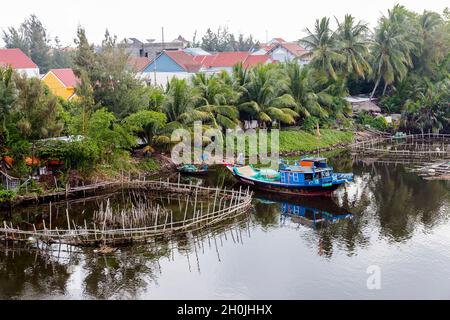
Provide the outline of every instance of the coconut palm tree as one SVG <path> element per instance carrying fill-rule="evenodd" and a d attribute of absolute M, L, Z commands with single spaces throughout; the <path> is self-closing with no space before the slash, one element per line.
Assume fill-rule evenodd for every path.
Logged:
<path fill-rule="evenodd" d="M 296 103 L 295 111 L 305 117 L 314 116 L 320 118 L 324 118 L 328 117 L 328 113 L 324 105 L 330 102 L 331 96 L 327 93 L 319 88 L 320 84 L 320 80 L 314 77 L 312 70 L 306 67 L 301 67 L 297 62 L 291 62 L 284 65 L 284 69 L 288 78 L 289 84 L 288 82 L 289 93 L 294 99 Z"/>
<path fill-rule="evenodd" d="M 400 81 L 406 77 L 408 70 L 412 66 L 411 51 L 415 48 L 413 36 L 406 30 L 410 30 L 404 25 L 410 22 L 406 18 L 403 7 L 397 5 L 393 10 L 389 10 L 388 17 L 384 16 L 380 19 L 379 24 L 375 31 L 375 38 L 372 46 L 373 66 L 373 74 L 375 81 L 375 86 L 371 95 L 373 97 L 381 81 L 384 80 L 383 96 L 388 86 L 393 84 L 396 80 Z"/>
<path fill-rule="evenodd" d="M 436 37 L 436 31 L 442 26 L 444 21 L 438 13 L 425 10 L 422 15 L 420 15 L 418 19 L 419 27 L 419 38 L 420 42 L 418 46 L 418 61 L 417 66 L 423 70 L 426 75 L 433 75 L 432 65 L 437 63 L 445 54 L 446 50 L 439 50 L 440 45 L 438 37 Z"/>
<path fill-rule="evenodd" d="M 184 79 L 178 79 L 174 77 L 168 84 L 165 97 L 162 104 L 162 110 L 167 116 L 169 122 L 177 122 L 181 124 L 189 124 L 195 121 L 209 119 L 209 114 L 195 109 L 196 104 L 200 99 L 193 87 Z"/>
<path fill-rule="evenodd" d="M 344 61 L 343 57 L 337 50 L 337 38 L 335 33 L 330 29 L 329 22 L 329 18 L 323 17 L 321 20 L 317 19 L 315 25 L 314 32 L 307 28 L 306 27 L 307 36 L 300 40 L 300 43 L 310 50 L 305 56 L 310 57 L 311 61 L 310 65 L 329 76 L 336 81 L 337 75 L 336 65 L 337 65 Z"/>
<path fill-rule="evenodd" d="M 368 34 L 369 30 L 366 23 L 360 21 L 357 23 L 352 15 L 345 15 L 344 22 L 339 22 L 337 18 L 336 20 L 338 27 L 336 34 L 338 51 L 343 58 L 342 68 L 346 79 L 349 74 L 355 74 L 359 77 L 364 79 L 366 75 L 371 73 L 371 67 L 368 61 L 369 50 L 368 49 L 369 45 Z"/>
<path fill-rule="evenodd" d="M 281 69 L 274 65 L 258 65 L 248 71 L 248 80 L 241 86 L 242 94 L 240 102 L 238 106 L 239 111 L 248 115 L 253 119 L 256 119 L 263 123 L 270 123 L 274 121 L 278 121 L 285 124 L 294 124 L 299 114 L 292 109 L 297 108 L 297 103 L 291 95 L 287 93 L 289 90 L 288 86 L 289 82 L 286 76 Z"/>
<path fill-rule="evenodd" d="M 199 73 L 194 76 L 192 80 L 194 87 L 194 89 L 199 97 L 196 110 L 210 114 L 211 121 L 216 128 L 222 127 L 224 129 L 234 129 L 239 123 L 239 112 L 235 104 L 238 98 L 238 93 L 233 90 L 231 78 L 224 73 L 216 75 L 209 76 L 203 73 Z"/>
<path fill-rule="evenodd" d="M 435 132 L 450 128 L 450 110 L 449 106 L 450 96 L 450 80 L 447 79 L 435 84 L 426 79 L 426 88 L 420 89 L 419 92 L 417 101 L 407 101 L 405 105 L 405 109 L 402 115 L 402 120 L 403 126 L 407 128 L 416 127 L 421 128 L 422 131 L 431 130 Z"/>

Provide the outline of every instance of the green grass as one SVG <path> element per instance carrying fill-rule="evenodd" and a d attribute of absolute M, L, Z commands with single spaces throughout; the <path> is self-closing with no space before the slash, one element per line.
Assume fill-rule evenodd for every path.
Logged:
<path fill-rule="evenodd" d="M 327 148 L 341 144 L 351 143 L 353 140 L 353 132 L 328 129 L 321 129 L 321 137 L 319 138 L 314 134 L 300 130 L 292 130 L 280 131 L 280 153 L 293 152 L 297 151 L 304 152 L 314 151 L 314 150 Z"/>

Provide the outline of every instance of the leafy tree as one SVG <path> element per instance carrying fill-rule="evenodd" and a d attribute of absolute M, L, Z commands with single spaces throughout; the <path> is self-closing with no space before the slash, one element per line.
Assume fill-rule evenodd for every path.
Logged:
<path fill-rule="evenodd" d="M 19 94 L 13 110 L 15 119 L 17 126 L 24 138 L 28 140 L 35 140 L 57 136 L 62 132 L 64 123 L 62 119 L 64 112 L 57 97 L 53 96 L 48 89 L 39 79 L 35 78 L 28 79 L 22 75 L 16 75 L 14 80 Z"/>
<path fill-rule="evenodd" d="M 129 131 L 125 129 L 123 125 L 120 123 L 112 112 L 108 112 L 104 107 L 94 112 L 89 119 L 89 124 L 87 136 L 95 142 L 101 151 L 104 161 L 108 162 L 108 157 L 112 157 L 136 145 L 136 141 Z"/>
<path fill-rule="evenodd" d="M 17 93 L 13 77 L 13 71 L 10 67 L 6 69 L 0 68 L 0 148 L 4 144 L 7 132 L 6 123 L 9 117 L 14 104 L 17 98 Z"/>
<path fill-rule="evenodd" d="M 138 135 L 146 144 L 150 144 L 153 142 L 153 138 L 158 135 L 165 126 L 167 121 L 167 117 L 164 113 L 152 111 L 144 110 L 136 113 L 132 114 L 123 120 L 124 125 L 131 132 Z"/>
<path fill-rule="evenodd" d="M 125 50 L 117 44 L 117 37 L 111 36 L 107 30 L 99 53 L 92 55 L 91 48 L 85 38 L 83 29 L 79 28 L 79 39 L 78 52 L 75 58 L 75 62 L 78 67 L 78 75 L 84 69 L 89 76 L 90 83 L 93 87 L 93 96 L 96 105 L 105 107 L 119 118 L 123 118 L 132 113 L 136 112 L 141 109 L 150 104 L 149 97 L 146 93 L 146 89 L 133 71 L 129 69 L 127 61 L 129 57 Z M 85 63 L 84 67 L 82 63 Z"/>
<path fill-rule="evenodd" d="M 39 67 L 41 72 L 45 73 L 49 70 L 51 66 L 50 49 L 50 40 L 47 34 L 47 32 L 40 20 L 34 15 L 31 15 L 30 18 L 26 19 L 22 26 L 29 47 L 29 53 L 31 58 Z"/>

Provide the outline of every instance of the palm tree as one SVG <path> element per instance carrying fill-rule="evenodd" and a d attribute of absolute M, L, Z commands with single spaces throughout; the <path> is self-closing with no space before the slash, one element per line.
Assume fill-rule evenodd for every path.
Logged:
<path fill-rule="evenodd" d="M 234 129 L 239 123 L 239 112 L 235 104 L 239 95 L 233 89 L 230 77 L 225 73 L 209 76 L 203 73 L 199 73 L 194 76 L 192 80 L 196 92 L 199 97 L 196 110 L 210 114 L 211 121 L 216 128 L 222 127 L 224 129 Z"/>
<path fill-rule="evenodd" d="M 449 79 L 434 84 L 428 80 L 426 80 L 426 88 L 419 90 L 418 99 L 417 101 L 407 101 L 405 105 L 405 109 L 402 115 L 403 126 L 407 128 L 412 127 L 419 127 L 422 131 L 426 131 L 428 129 L 437 132 L 450 127 L 450 110 L 449 106 L 450 96 L 450 81 Z"/>
<path fill-rule="evenodd" d="M 337 50 L 336 34 L 329 28 L 329 18 L 324 17 L 321 20 L 317 19 L 315 25 L 314 32 L 307 28 L 306 31 L 308 35 L 299 41 L 310 51 L 305 56 L 311 57 L 311 61 L 310 65 L 329 76 L 336 81 L 337 78 L 336 65 L 343 62 L 343 57 Z"/>
<path fill-rule="evenodd" d="M 249 70 L 248 81 L 242 85 L 242 94 L 240 103 L 238 109 L 252 118 L 258 120 L 263 123 L 270 123 L 275 120 L 285 124 L 294 124 L 299 114 L 292 109 L 297 108 L 297 103 L 291 95 L 286 93 L 289 90 L 288 85 L 288 80 L 284 73 L 274 65 L 259 65 Z"/>
<path fill-rule="evenodd" d="M 425 10 L 422 15 L 419 16 L 419 36 L 420 42 L 418 46 L 418 67 L 422 68 L 427 75 L 432 75 L 432 64 L 437 62 L 442 58 L 441 54 L 446 50 L 439 50 L 439 43 L 436 43 L 435 31 L 443 24 L 443 20 L 441 16 L 437 13 Z"/>
<path fill-rule="evenodd" d="M 184 79 L 179 79 L 175 78 L 172 78 L 167 87 L 166 94 L 162 104 L 162 110 L 167 116 L 169 122 L 177 122 L 181 124 L 188 124 L 198 120 L 204 120 L 209 118 L 210 115 L 195 109 L 196 104 L 199 100 L 199 97 L 192 86 Z"/>
<path fill-rule="evenodd" d="M 371 97 L 372 99 L 382 79 L 385 83 L 383 94 L 384 95 L 388 86 L 396 80 L 400 81 L 406 77 L 409 67 L 412 67 L 411 51 L 414 49 L 414 39 L 408 39 L 409 34 L 405 25 L 408 21 L 405 17 L 404 9 L 400 6 L 396 6 L 393 10 L 389 10 L 388 17 L 383 16 L 380 20 L 379 25 L 375 31 L 375 37 L 372 48 L 374 78 L 376 81 Z"/>
<path fill-rule="evenodd" d="M 369 52 L 368 47 L 369 42 L 367 37 L 369 30 L 366 23 L 361 22 L 355 23 L 354 17 L 350 15 L 345 15 L 344 21 L 342 23 L 337 20 L 338 27 L 336 35 L 337 41 L 338 51 L 343 58 L 342 66 L 346 78 L 350 74 L 354 73 L 359 77 L 364 79 L 366 74 L 371 74 L 371 66 L 367 60 Z"/>
<path fill-rule="evenodd" d="M 325 105 L 330 102 L 331 96 L 320 88 L 318 87 L 321 85 L 320 80 L 314 78 L 312 70 L 306 67 L 302 67 L 296 62 L 285 63 L 284 68 L 289 80 L 288 89 L 289 87 L 289 94 L 293 97 L 297 104 L 295 108 L 296 112 L 303 115 L 304 117 L 315 116 L 319 118 L 324 118 L 328 117 L 328 113 L 322 104 Z"/>

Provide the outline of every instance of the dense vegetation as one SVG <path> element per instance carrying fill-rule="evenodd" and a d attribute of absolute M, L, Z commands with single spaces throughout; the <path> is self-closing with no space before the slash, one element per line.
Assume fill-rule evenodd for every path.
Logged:
<path fill-rule="evenodd" d="M 381 105 L 387 113 L 402 113 L 400 129 L 410 131 L 450 131 L 450 22 L 448 9 L 442 15 L 432 12 L 414 13 L 401 6 L 396 6 L 381 18 L 373 33 L 364 23 L 349 15 L 337 22 L 337 29 L 332 31 L 328 17 L 317 20 L 316 24 L 300 42 L 310 50 L 311 63 L 303 68 L 296 62 L 261 65 L 247 69 L 240 65 L 235 66 L 232 75 L 224 72 L 213 75 L 198 74 L 189 80 L 172 79 L 166 88 L 148 86 L 139 79 L 127 63 L 129 57 L 116 38 L 107 31 L 101 46 L 95 49 L 88 40 L 84 29 L 79 26 L 75 43 L 77 47 L 69 61 L 81 81 L 77 89 L 78 99 L 67 102 L 57 98 L 37 79 L 27 79 L 7 69 L 0 69 L 0 156 L 11 156 L 14 160 L 14 170 L 17 175 L 27 174 L 31 169 L 25 163 L 26 158 L 35 156 L 44 159 L 63 159 L 67 169 L 75 168 L 88 171 L 100 166 L 111 170 L 128 162 L 130 151 L 137 146 L 137 137 L 145 144 L 161 150 L 169 150 L 171 146 L 170 135 L 175 128 L 190 128 L 196 120 L 202 120 L 205 127 L 231 129 L 247 120 L 257 120 L 261 127 L 296 127 L 296 131 L 283 131 L 280 138 L 284 151 L 309 150 L 351 140 L 351 134 L 331 130 L 352 128 L 351 107 L 345 98 L 350 94 L 369 94 L 380 99 Z M 36 17 L 32 16 L 18 29 L 11 28 L 3 34 L 8 47 L 19 46 L 45 68 L 50 67 L 56 51 L 49 47 L 45 29 Z M 389 128 L 384 120 L 362 115 L 355 120 L 384 130 Z M 47 139 L 63 135 L 73 136 L 72 142 L 60 142 Z M 253 40 L 241 38 L 241 46 L 253 46 Z M 231 39 L 226 29 L 219 31 L 223 38 Z M 322 128 L 320 139 L 315 133 L 318 127 Z M 207 34 L 203 40 L 204 46 L 210 41 Z M 227 46 L 235 40 L 230 39 L 223 50 L 231 50 Z M 154 167 L 154 163 L 148 162 L 143 166 Z"/>

